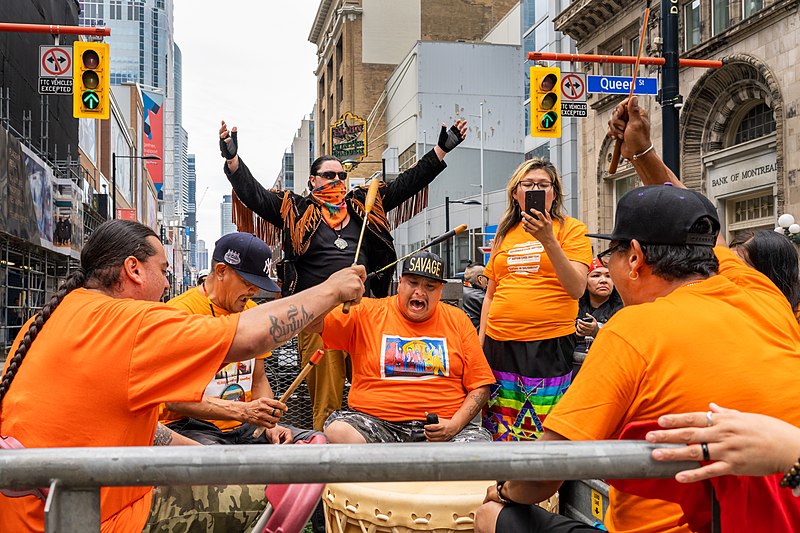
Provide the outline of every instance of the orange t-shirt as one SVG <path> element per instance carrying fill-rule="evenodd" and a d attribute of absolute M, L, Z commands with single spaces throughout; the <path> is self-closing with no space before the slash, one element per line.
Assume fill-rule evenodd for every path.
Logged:
<path fill-rule="evenodd" d="M 706 411 L 710 401 L 742 411 L 762 413 L 800 426 L 800 412 L 797 408 L 797 377 L 800 373 L 800 329 L 784 296 L 765 276 L 743 264 L 728 248 L 714 248 L 720 263 L 720 274 L 695 284 L 688 284 L 650 303 L 628 306 L 615 314 L 592 345 L 581 372 L 545 422 L 545 427 L 571 440 L 604 440 L 617 438 L 627 423 L 656 420 L 661 414 Z M 609 515 L 605 521 L 610 531 L 638 532 L 669 531 L 689 531 L 677 525 L 682 512 L 677 504 L 637 497 L 611 488 Z"/>
<path fill-rule="evenodd" d="M 231 363 L 220 369 L 207 386 L 204 395 L 220 398 L 246 402 L 251 401 L 255 364 L 263 364 L 262 360 L 271 355 L 271 351 L 253 359 Z M 229 316 L 230 312 L 212 303 L 201 287 L 195 287 L 168 301 L 167 305 L 180 309 L 192 314 L 215 316 Z M 162 404 L 159 420 L 163 425 L 179 420 L 186 416 L 170 411 Z M 236 420 L 206 420 L 225 432 L 239 427 L 242 423 Z M 256 303 L 249 299 L 244 309 L 256 307 Z"/>
<path fill-rule="evenodd" d="M 496 283 L 496 289 L 490 306 L 486 327 L 486 334 L 497 341 L 532 341 L 556 338 L 575 332 L 575 318 L 578 312 L 578 301 L 570 297 L 559 281 L 555 271 L 541 243 L 524 230 L 521 221 L 505 235 L 497 248 L 493 250 L 484 274 Z M 553 219 L 553 232 L 568 259 L 588 265 L 593 257 L 586 226 L 574 218 L 566 217 L 562 225 L 557 219 Z"/>
<path fill-rule="evenodd" d="M 359 305 L 351 307 L 349 314 L 343 314 L 340 307 L 326 316 L 322 337 L 326 348 L 348 351 L 352 361 L 353 382 L 348 397 L 349 407 L 388 421 L 424 420 L 426 411 L 435 413 L 444 418 L 451 418 L 462 405 L 469 391 L 494 383 L 495 379 L 481 349 L 475 329 L 467 315 L 460 309 L 440 302 L 429 320 L 420 323 L 408 321 L 400 313 L 396 296 L 380 299 L 364 298 Z"/>
<path fill-rule="evenodd" d="M 45 324 L 22 363 L 3 401 L 0 416 L 0 433 L 13 436 L 27 448 L 118 446 L 151 446 L 154 438 L 160 404 L 167 401 L 200 401 L 205 386 L 224 360 L 236 332 L 238 316 L 211 319 L 203 316 L 192 316 L 159 303 L 114 298 L 84 289 L 77 289 L 66 296 Z M 142 530 L 150 509 L 152 487 L 113 487 L 100 489 L 102 533 L 137 533 Z M 9 498 L 0 495 L 0 532 L 43 531 L 44 502 L 33 497 Z M 10 354 L 14 353 L 28 327 L 26 323 L 12 346 Z"/>

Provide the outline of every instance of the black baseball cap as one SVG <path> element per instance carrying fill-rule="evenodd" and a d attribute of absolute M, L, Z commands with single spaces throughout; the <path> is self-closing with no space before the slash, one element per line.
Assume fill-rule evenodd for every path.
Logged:
<path fill-rule="evenodd" d="M 715 206 L 704 196 L 694 191 L 666 184 L 640 187 L 625 194 L 618 202 L 613 232 L 609 234 L 588 234 L 587 236 L 602 239 L 620 241 L 629 241 L 634 239 L 645 244 L 714 246 L 720 225 Z M 690 232 L 691 227 L 699 220 L 705 217 L 710 219 L 714 230 L 712 234 Z"/>
<path fill-rule="evenodd" d="M 444 282 L 443 274 L 444 266 L 442 259 L 437 255 L 427 250 L 423 250 L 412 255 L 403 262 L 402 269 L 402 275 L 410 274 L 424 277 L 435 280 L 440 282 Z"/>
<path fill-rule="evenodd" d="M 272 259 L 272 254 L 268 245 L 260 239 L 249 233 L 237 232 L 224 235 L 215 244 L 215 248 L 212 256 L 213 260 L 224 264 L 236 271 L 243 279 L 261 289 L 270 292 L 280 292 L 280 288 L 269 276 Z"/>

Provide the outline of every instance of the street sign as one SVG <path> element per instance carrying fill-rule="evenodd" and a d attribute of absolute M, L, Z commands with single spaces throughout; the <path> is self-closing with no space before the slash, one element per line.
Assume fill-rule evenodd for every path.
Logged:
<path fill-rule="evenodd" d="M 631 77 L 607 76 L 599 76 L 589 75 L 587 81 L 588 92 L 593 93 L 630 94 Z M 658 92 L 658 78 L 637 77 L 634 94 L 641 95 L 656 95 Z"/>
<path fill-rule="evenodd" d="M 586 102 L 586 76 L 584 73 L 574 72 L 566 72 L 562 74 L 561 84 L 562 102 L 562 110 L 564 104 L 568 102 Z"/>
<path fill-rule="evenodd" d="M 588 115 L 588 104 L 585 102 L 566 102 L 562 101 L 562 117 L 582 118 L 586 118 Z"/>
<path fill-rule="evenodd" d="M 39 94 L 72 94 L 73 88 L 73 50 L 72 46 L 56 46 L 40 45 L 39 56 Z"/>

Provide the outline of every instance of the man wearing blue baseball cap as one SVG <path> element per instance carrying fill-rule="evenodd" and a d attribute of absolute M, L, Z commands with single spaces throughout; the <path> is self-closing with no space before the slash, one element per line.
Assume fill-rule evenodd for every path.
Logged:
<path fill-rule="evenodd" d="M 230 364 L 220 369 L 206 388 L 202 402 L 167 403 L 160 416 L 160 421 L 174 431 L 204 444 L 240 444 L 289 443 L 310 438 L 312 431 L 278 425 L 279 420 L 288 407 L 275 399 L 265 372 L 263 359 L 272 354 L 268 353 L 257 358 Z M 170 300 L 167 304 L 194 314 L 223 316 L 244 311 L 257 305 L 251 300 L 261 289 L 270 292 L 279 292 L 280 288 L 269 276 L 272 260 L 271 250 L 264 242 L 251 234 L 236 232 L 224 236 L 217 241 L 212 257 L 212 268 L 203 283 Z M 254 439 L 253 434 L 261 426 L 268 428 L 260 437 Z"/>

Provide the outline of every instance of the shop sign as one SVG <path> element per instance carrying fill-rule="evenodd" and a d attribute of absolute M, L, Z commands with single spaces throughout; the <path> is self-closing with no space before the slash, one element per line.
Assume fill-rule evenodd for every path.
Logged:
<path fill-rule="evenodd" d="M 336 157 L 343 160 L 350 159 L 350 160 L 361 161 L 365 157 L 367 150 L 367 122 L 363 119 L 349 112 L 347 112 L 330 126 L 330 134 L 332 151 L 331 154 Z"/>

